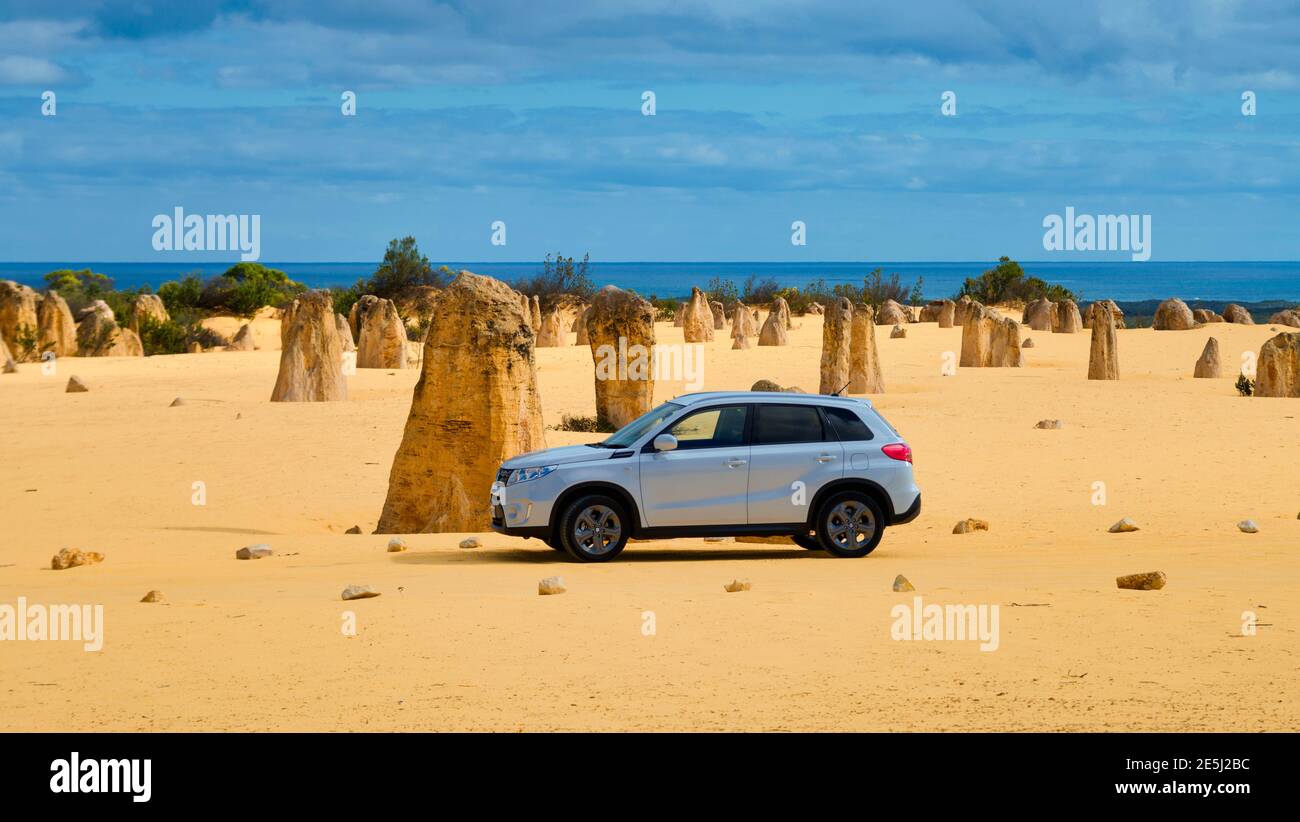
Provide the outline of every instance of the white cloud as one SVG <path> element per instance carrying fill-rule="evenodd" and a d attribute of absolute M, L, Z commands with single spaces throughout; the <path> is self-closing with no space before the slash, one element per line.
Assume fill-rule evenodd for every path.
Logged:
<path fill-rule="evenodd" d="M 9 85 L 32 85 L 37 84 L 54 85 L 69 79 L 70 75 L 55 63 L 45 59 L 14 55 L 0 57 L 0 84 Z"/>

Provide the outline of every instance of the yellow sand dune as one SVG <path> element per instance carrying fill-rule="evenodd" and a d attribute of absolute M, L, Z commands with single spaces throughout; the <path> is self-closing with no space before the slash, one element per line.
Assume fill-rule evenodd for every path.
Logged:
<path fill-rule="evenodd" d="M 459 729 L 1300 730 L 1300 401 L 1238 398 L 1230 380 L 1192 379 L 1192 367 L 1208 336 L 1218 336 L 1229 369 L 1273 334 L 1267 326 L 1216 325 L 1187 332 L 1120 331 L 1121 382 L 1085 380 L 1089 334 L 1035 333 L 1023 369 L 965 369 L 942 377 L 944 352 L 959 352 L 961 331 L 922 323 L 897 340 L 876 329 L 888 393 L 873 399 L 913 446 L 925 509 L 916 523 L 888 531 L 878 551 L 864 560 L 838 560 L 797 548 L 686 540 L 637 543 L 608 565 L 577 565 L 538 543 L 484 534 L 481 549 L 459 550 L 460 534 L 410 535 L 408 553 L 386 553 L 387 536 L 373 535 L 417 371 L 363 370 L 350 379 L 348 403 L 270 404 L 278 351 L 60 361 L 53 377 L 31 364 L 0 380 L 0 430 L 6 432 L 0 482 L 0 603 L 103 603 L 104 650 L 90 654 L 74 642 L 0 642 L 0 730 Z M 761 377 L 816 391 L 821 322 L 797 317 L 790 347 L 732 351 L 725 332 L 707 348 L 705 388 L 744 389 Z M 927 603 L 999 605 L 1000 647 L 985 654 L 973 642 L 903 642 L 890 639 L 891 608 L 920 594 Z M 537 350 L 545 419 L 594 412 L 590 353 L 572 347 Z M 48 571 L 50 557 L 64 546 L 104 552 L 102 565 Z M 1117 591 L 1115 576 L 1154 569 L 1169 575 L 1161 592 Z M 970 515 L 990 521 L 988 533 L 951 535 L 953 523 Z M 351 583 L 372 585 L 382 597 L 343 603 L 339 592 Z M 563 596 L 537 597 L 537 580 L 559 574 L 569 585 Z M 236 561 L 236 549 L 260 541 L 274 547 L 268 560 Z M 1105 528 L 1126 515 L 1142 526 L 1135 534 L 1108 534 Z M 548 431 L 548 445 L 582 442 L 593 436 Z M 752 580 L 752 591 L 726 594 L 722 585 L 736 578 Z M 72 373 L 91 386 L 88 394 L 63 393 Z M 900 572 L 916 585 L 915 595 L 890 591 Z M 1253 637 L 1241 635 L 1247 610 L 1264 624 Z M 660 323 L 660 342 L 681 342 L 681 329 Z M 138 603 L 150 588 L 164 592 L 166 604 Z M 1064 420 L 1062 431 L 1033 428 L 1044 417 Z M 195 482 L 205 483 L 206 505 L 192 505 Z M 662 383 L 658 400 L 682 391 L 681 383 Z M 1243 535 L 1234 524 L 1249 517 L 1260 533 Z M 1097 482 L 1105 484 L 1106 505 L 1093 505 Z M 355 616 L 356 636 L 344 635 L 347 611 Z"/>

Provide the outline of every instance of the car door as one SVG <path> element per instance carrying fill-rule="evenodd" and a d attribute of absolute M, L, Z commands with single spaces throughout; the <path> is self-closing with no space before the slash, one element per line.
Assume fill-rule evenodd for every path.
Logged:
<path fill-rule="evenodd" d="M 844 474 L 844 451 L 834 434 L 826 428 L 820 412 L 815 405 L 764 403 L 755 406 L 751 428 L 749 486 L 747 506 L 749 524 L 803 523 L 809 516 L 808 506 L 820 488 Z"/>
<path fill-rule="evenodd" d="M 749 448 L 746 442 L 749 410 L 747 404 L 708 407 L 689 413 L 660 432 L 672 434 L 678 441 L 677 449 L 664 452 L 654 451 L 653 440 L 639 454 L 642 506 L 647 527 L 699 526 L 744 524 L 746 520 Z"/>

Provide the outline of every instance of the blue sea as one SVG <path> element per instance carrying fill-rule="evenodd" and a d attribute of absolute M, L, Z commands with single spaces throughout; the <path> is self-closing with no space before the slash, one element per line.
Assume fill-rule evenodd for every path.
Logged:
<path fill-rule="evenodd" d="M 1065 286 L 1086 300 L 1106 298 L 1127 302 L 1178 296 L 1185 300 L 1300 301 L 1300 261 L 1114 262 L 1032 261 L 1021 263 L 1028 274 Z M 692 285 L 706 286 L 713 277 L 734 281 L 739 288 L 749 276 L 775 279 L 781 286 L 799 286 L 823 278 L 828 284 L 845 283 L 861 284 L 864 275 L 877 268 L 909 285 L 921 277 L 925 299 L 953 296 L 965 278 L 975 276 L 997 264 L 991 261 L 951 262 L 591 262 L 589 272 L 596 285 L 614 284 L 648 296 L 670 297 L 688 294 Z M 73 262 L 0 263 L 0 279 L 12 279 L 35 287 L 43 285 L 43 276 L 52 270 L 89 268 L 112 277 L 117 288 L 134 288 L 146 284 L 156 289 L 161 283 L 195 273 L 205 277 L 225 271 L 231 262 Z M 262 264 L 285 271 L 292 279 L 317 288 L 349 285 L 372 274 L 378 262 L 281 262 L 264 260 Z M 467 269 L 509 282 L 541 272 L 541 262 L 447 262 L 452 269 Z"/>

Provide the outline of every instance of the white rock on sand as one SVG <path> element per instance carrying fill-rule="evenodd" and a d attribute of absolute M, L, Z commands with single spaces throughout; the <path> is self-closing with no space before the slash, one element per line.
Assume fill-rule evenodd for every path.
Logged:
<path fill-rule="evenodd" d="M 343 591 L 341 597 L 344 601 L 378 597 L 380 593 L 374 590 L 371 586 L 365 585 L 349 585 Z"/>
<path fill-rule="evenodd" d="M 557 576 L 544 578 L 538 582 L 538 595 L 556 595 L 565 593 L 567 590 L 563 577 Z"/>

